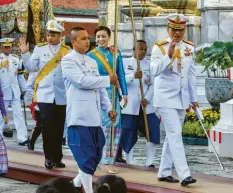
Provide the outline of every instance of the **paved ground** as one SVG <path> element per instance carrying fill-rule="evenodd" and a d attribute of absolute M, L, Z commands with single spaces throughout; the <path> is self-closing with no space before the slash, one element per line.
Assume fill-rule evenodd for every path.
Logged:
<path fill-rule="evenodd" d="M 214 175 L 228 177 L 233 178 L 233 159 L 227 158 L 220 158 L 227 171 L 222 171 L 220 167 L 214 154 L 208 152 L 208 147 L 204 146 L 194 146 L 186 145 L 185 147 L 188 163 L 192 172 L 197 173 L 195 172 Z M 0 178 L 0 193 L 33 193 L 37 186 L 17 181 L 6 179 Z M 145 148 L 144 150 L 145 142 L 145 138 L 140 138 L 135 148 L 134 152 L 135 164 L 141 165 L 145 165 Z M 162 148 L 162 144 L 158 145 L 158 149 L 155 157 L 154 162 L 157 168 L 159 165 Z M 5 139 L 6 145 L 18 147 L 18 142 L 14 139 Z M 42 140 L 40 137 L 37 142 L 35 150 L 42 151 Z M 63 149 L 64 155 L 72 155 L 67 145 Z M 163 142 L 164 134 L 162 131 L 161 137 Z M 26 147 L 19 147 L 21 148 L 27 148 Z"/>
<path fill-rule="evenodd" d="M 37 187 L 37 185 L 30 184 L 23 182 L 9 179 L 1 177 L 0 178 L 0 193 L 34 193 Z"/>

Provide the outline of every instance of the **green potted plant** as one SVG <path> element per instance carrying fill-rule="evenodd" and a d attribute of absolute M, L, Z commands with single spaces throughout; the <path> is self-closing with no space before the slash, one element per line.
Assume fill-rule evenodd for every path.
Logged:
<path fill-rule="evenodd" d="M 214 42 L 211 46 L 202 48 L 201 49 L 197 51 L 196 57 L 195 59 L 196 63 L 200 63 L 204 68 L 203 72 L 207 71 L 207 76 L 208 76 L 205 80 L 205 90 L 207 99 L 213 108 L 218 109 L 219 109 L 220 105 L 220 103 L 223 103 L 227 101 L 232 98 L 233 94 L 233 84 L 232 82 L 228 80 L 228 76 L 227 69 L 228 69 L 233 66 L 233 42 Z"/>
<path fill-rule="evenodd" d="M 186 144 L 193 145 L 203 145 L 207 146 L 208 144 L 208 140 L 204 131 L 196 115 L 193 111 L 186 113 L 185 121 L 183 127 L 182 134 L 183 138 L 183 142 Z M 204 117 L 203 123 L 205 128 L 207 132 L 215 125 L 216 125 L 220 118 L 220 111 L 217 111 L 209 108 L 203 110 L 202 113 Z"/>

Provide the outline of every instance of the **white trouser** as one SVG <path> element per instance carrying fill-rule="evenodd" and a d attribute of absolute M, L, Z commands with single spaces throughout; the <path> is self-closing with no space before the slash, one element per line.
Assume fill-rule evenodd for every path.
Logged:
<path fill-rule="evenodd" d="M 93 193 L 92 182 L 92 175 L 88 174 L 87 174 L 81 170 L 79 168 L 79 177 L 83 186 L 84 189 L 86 193 Z"/>
<path fill-rule="evenodd" d="M 156 145 L 154 143 L 150 142 L 146 142 L 145 148 L 146 150 L 146 165 L 147 167 L 153 164 L 154 158 L 154 156 L 156 152 Z M 133 147 L 129 153 L 124 152 L 127 164 L 134 164 L 133 157 Z"/>
<path fill-rule="evenodd" d="M 21 108 L 21 104 L 19 99 L 14 99 L 12 100 L 4 100 L 4 102 L 6 110 L 8 109 L 9 104 L 11 104 L 13 114 L 13 118 L 17 133 L 17 139 L 19 142 L 23 142 L 27 140 L 27 127 L 26 127 Z M 1 115 L 0 117 L 0 133 L 2 134 L 4 126 L 5 125 L 3 120 Z"/>
<path fill-rule="evenodd" d="M 174 163 L 176 171 L 178 175 L 180 182 L 184 180 L 186 177 L 190 176 L 190 171 L 186 160 L 184 148 L 182 138 L 182 126 L 185 116 L 185 111 L 183 110 L 174 109 L 170 108 L 158 108 L 158 111 L 162 119 L 166 133 L 165 141 L 164 141 L 162 154 L 161 158 L 160 169 L 159 167 L 158 177 L 166 177 L 171 175 L 172 173 L 172 163 Z"/>

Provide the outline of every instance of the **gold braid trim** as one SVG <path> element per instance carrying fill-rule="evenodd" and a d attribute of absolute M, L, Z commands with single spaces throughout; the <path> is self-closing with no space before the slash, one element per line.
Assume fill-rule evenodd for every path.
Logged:
<path fill-rule="evenodd" d="M 166 52 L 164 48 L 163 49 L 163 45 L 167 44 L 169 42 L 166 40 L 162 41 L 161 41 L 154 44 L 155 45 L 157 45 L 160 49 L 163 55 L 166 55 Z"/>
<path fill-rule="evenodd" d="M 5 68 L 3 67 L 8 68 L 9 66 L 9 62 L 7 58 L 3 63 L 0 64 L 0 69 Z"/>

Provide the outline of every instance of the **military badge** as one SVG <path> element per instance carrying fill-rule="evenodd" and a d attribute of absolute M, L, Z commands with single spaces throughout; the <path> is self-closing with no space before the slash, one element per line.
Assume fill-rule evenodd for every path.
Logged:
<path fill-rule="evenodd" d="M 128 65 L 128 68 L 126 69 L 130 70 L 134 70 L 132 65 Z"/>
<path fill-rule="evenodd" d="M 190 48 L 186 47 L 184 51 L 184 55 L 187 56 L 192 56 L 194 54 L 192 53 Z"/>
<path fill-rule="evenodd" d="M 170 68 L 170 71 L 173 71 L 173 66 L 171 64 Z"/>
<path fill-rule="evenodd" d="M 145 73 L 146 77 L 145 82 L 148 86 L 149 85 L 151 84 L 151 79 L 150 75 L 146 74 Z"/>

